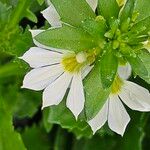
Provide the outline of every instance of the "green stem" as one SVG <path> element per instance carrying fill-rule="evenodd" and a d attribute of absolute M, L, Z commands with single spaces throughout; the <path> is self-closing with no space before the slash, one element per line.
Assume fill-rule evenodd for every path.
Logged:
<path fill-rule="evenodd" d="M 56 135 L 54 146 L 54 150 L 65 150 L 66 148 L 67 138 L 67 134 L 63 129 L 59 128 L 58 129 Z"/>

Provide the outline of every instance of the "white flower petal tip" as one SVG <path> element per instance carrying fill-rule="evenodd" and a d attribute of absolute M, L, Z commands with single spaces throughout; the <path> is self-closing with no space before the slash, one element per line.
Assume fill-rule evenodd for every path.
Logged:
<path fill-rule="evenodd" d="M 61 27 L 62 25 L 60 19 L 60 17 L 52 3 L 49 3 L 49 7 L 43 11 L 41 12 L 46 20 L 50 23 L 48 24 L 51 24 L 52 27 Z"/>
<path fill-rule="evenodd" d="M 26 88 L 22 85 L 21 88 L 22 89 Z"/>
<path fill-rule="evenodd" d="M 43 93 L 43 105 L 41 106 L 45 107 L 55 105 L 57 105 L 62 101 L 69 86 L 72 78 L 72 75 L 71 75 L 67 73 L 63 73 L 60 77 L 56 79 L 53 83 L 46 87 L 46 88 Z"/>
<path fill-rule="evenodd" d="M 90 126 L 93 132 L 93 134 L 95 134 L 97 130 L 98 130 L 106 123 L 108 114 L 108 99 L 107 101 L 102 108 L 94 118 L 88 121 L 88 123 Z"/>
<path fill-rule="evenodd" d="M 127 79 L 131 76 L 132 71 L 131 67 L 129 63 L 127 63 L 127 64 L 123 66 L 124 65 L 120 65 L 118 68 L 118 73 L 121 78 L 126 80 Z"/>
<path fill-rule="evenodd" d="M 86 1 L 92 9 L 95 13 L 95 11 L 96 9 L 98 4 L 98 0 L 86 0 Z"/>
<path fill-rule="evenodd" d="M 60 63 L 60 62 L 62 58 L 62 54 L 57 52 L 47 50 L 37 47 L 31 47 L 28 51 L 24 53 L 24 55 L 20 58 L 27 62 L 30 66 L 30 67 L 35 68 L 46 66 L 50 65 L 54 65 L 55 64 Z"/>
<path fill-rule="evenodd" d="M 125 83 L 123 87 L 123 88 L 119 94 L 119 96 L 126 105 L 133 110 L 147 112 L 145 111 L 150 111 L 150 94 L 148 90 L 140 86 L 135 83 L 129 81 L 125 81 Z"/>
<path fill-rule="evenodd" d="M 108 121 L 109 128 L 118 134 L 122 136 L 124 135 L 125 130 L 127 126 L 130 121 L 130 117 L 127 112 L 123 105 L 118 96 L 111 96 L 109 102 L 109 106 Z"/>
<path fill-rule="evenodd" d="M 82 111 L 84 107 L 84 104 L 85 100 L 83 86 L 82 82 L 81 73 L 77 73 L 79 74 L 75 74 L 73 77 L 71 85 L 70 90 L 67 97 L 66 104 L 67 106 L 74 115 L 76 119 L 76 121 L 79 115 Z"/>
<path fill-rule="evenodd" d="M 62 69 L 61 65 L 51 65 L 53 66 L 48 66 L 40 68 L 33 69 L 25 75 L 23 82 L 23 87 L 29 89 L 37 91 L 43 90 L 45 88 L 49 85 L 63 73 L 63 69 Z"/>
<path fill-rule="evenodd" d="M 29 30 L 31 34 L 33 39 L 36 35 L 37 35 L 46 30 L 39 30 L 41 29 L 33 30 L 29 29 Z"/>

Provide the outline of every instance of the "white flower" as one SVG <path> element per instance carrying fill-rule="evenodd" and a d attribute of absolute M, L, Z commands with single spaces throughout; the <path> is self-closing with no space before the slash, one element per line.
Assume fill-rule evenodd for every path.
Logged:
<path fill-rule="evenodd" d="M 113 86 L 112 87 L 112 92 L 103 107 L 95 117 L 89 121 L 88 122 L 92 129 L 94 133 L 99 129 L 108 121 L 108 126 L 109 124 L 110 129 L 119 134 L 123 136 L 123 135 L 128 124 L 130 120 L 130 118 L 127 112 L 122 103 L 123 102 L 130 108 L 133 110 L 141 111 L 146 112 L 146 111 L 150 111 L 150 94 L 148 90 L 134 83 L 129 81 L 123 80 L 118 77 L 114 82 Z M 124 77 L 124 79 L 127 79 L 129 77 L 130 73 L 129 69 L 130 71 L 129 65 L 126 67 L 120 68 L 119 71 L 119 75 Z M 125 72 L 126 72 L 126 76 L 125 76 L 121 74 Z M 120 71 L 123 70 L 123 72 Z"/>
<path fill-rule="evenodd" d="M 61 102 L 65 95 L 68 89 L 69 89 L 66 102 L 67 107 L 71 110 L 74 115 L 76 119 L 83 109 L 85 100 L 83 86 L 82 81 L 89 72 L 91 71 L 92 67 L 88 65 L 87 61 L 87 57 L 85 52 L 81 52 L 77 54 L 71 52 L 67 50 L 65 50 L 49 47 L 39 43 L 39 42 L 34 39 L 35 36 L 44 31 L 45 30 L 31 30 L 34 44 L 38 47 L 33 47 L 28 50 L 21 58 L 29 64 L 32 69 L 24 78 L 23 84 L 22 88 L 32 89 L 37 91 L 44 90 L 43 95 L 43 101 L 42 108 L 44 108 L 53 105 L 57 105 Z M 42 11 L 43 15 L 51 25 L 51 28 L 59 28 L 62 26 L 59 15 L 54 7 L 49 0 L 49 6 L 46 10 Z"/>
<path fill-rule="evenodd" d="M 66 102 L 67 107 L 71 110 L 74 115 L 76 119 L 83 109 L 85 100 L 82 81 L 87 74 L 91 71 L 92 67 L 87 64 L 87 57 L 85 52 L 81 52 L 76 55 L 75 53 L 71 53 L 70 51 L 66 50 L 59 49 L 46 46 L 40 43 L 34 39 L 35 36 L 44 31 L 45 30 L 31 30 L 34 44 L 38 47 L 32 47 L 20 58 L 27 62 L 33 69 L 24 77 L 23 85 L 22 88 L 26 88 L 38 91 L 40 90 L 44 90 L 43 95 L 43 101 L 42 108 L 44 108 L 53 105 L 57 105 L 61 102 L 65 95 L 68 88 L 69 90 Z M 42 12 L 43 15 L 50 24 L 51 24 L 52 28 L 58 28 L 62 27 L 61 20 L 60 22 L 60 17 L 56 10 L 49 0 L 49 7 Z M 89 3 L 92 4 L 94 3 Z"/>
<path fill-rule="evenodd" d="M 86 65 L 88 66 L 84 67 L 84 63 L 86 62 L 86 57 L 85 53 L 81 52 L 76 55 L 71 53 L 66 55 L 66 54 L 51 51 L 37 47 L 32 47 L 20 58 L 30 64 L 30 66 L 35 69 L 32 69 L 24 78 L 23 85 L 22 87 L 38 91 L 44 89 L 43 96 L 43 103 L 42 108 L 47 107 L 53 105 L 58 105 L 62 100 L 68 88 L 70 87 L 66 102 L 67 107 L 70 109 L 75 116 L 77 118 L 83 109 L 85 100 L 84 95 L 82 80 L 89 72 L 92 68 L 93 67 Z"/>

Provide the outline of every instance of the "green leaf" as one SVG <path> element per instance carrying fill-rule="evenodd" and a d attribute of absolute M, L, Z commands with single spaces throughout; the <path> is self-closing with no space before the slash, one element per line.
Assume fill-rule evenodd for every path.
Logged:
<path fill-rule="evenodd" d="M 123 138 L 119 139 L 118 138 L 118 142 L 117 149 L 126 150 L 131 149 L 132 146 L 132 150 L 143 150 L 144 137 L 145 137 L 146 132 L 144 130 L 146 129 L 144 129 L 148 119 L 148 114 L 144 113 L 140 114 L 142 113 L 137 113 L 133 112 L 131 118 L 132 116 L 131 120 L 132 120 L 127 129 L 126 128 L 126 133 L 125 133 Z M 133 141 L 134 138 L 134 143 Z"/>
<path fill-rule="evenodd" d="M 104 35 L 106 31 L 107 27 L 106 28 L 106 23 L 105 19 L 101 16 L 99 16 L 95 19 L 97 20 L 91 19 L 87 19 L 83 22 L 82 26 L 84 29 L 86 31 L 92 36 L 96 38 L 100 38 L 98 39 L 104 38 Z"/>
<path fill-rule="evenodd" d="M 41 6 L 44 2 L 44 0 L 37 0 L 37 1 Z"/>
<path fill-rule="evenodd" d="M 135 74 L 142 78 L 143 79 L 150 84 L 150 79 L 149 72 L 150 70 L 147 70 L 150 68 L 145 66 L 149 66 L 149 61 L 150 57 L 149 53 L 145 54 L 147 53 L 143 54 L 145 53 L 138 55 L 135 57 L 126 57 L 130 64 Z"/>
<path fill-rule="evenodd" d="M 142 34 L 140 35 L 148 34 L 148 33 L 150 30 L 150 24 L 149 26 L 150 20 L 150 16 L 146 18 L 141 21 L 140 21 L 133 25 L 133 27 L 131 29 L 131 34 L 133 32 L 134 34 L 134 32 L 138 34 L 138 35 Z"/>
<path fill-rule="evenodd" d="M 51 141 L 48 138 L 48 136 L 42 127 L 34 125 L 33 126 L 29 128 L 28 126 L 22 134 L 22 138 L 28 150 L 50 150 L 50 148 L 52 145 Z M 20 150 L 22 150 L 21 148 Z"/>
<path fill-rule="evenodd" d="M 106 137 L 95 136 L 91 139 L 83 139 L 76 141 L 75 142 L 73 146 L 72 150 L 92 150 L 90 149 L 95 150 L 115 150 L 115 145 L 117 141 L 115 138 L 106 136 Z"/>
<path fill-rule="evenodd" d="M 26 150 L 26 148 L 25 148 L 21 138 L 19 134 L 16 132 L 14 130 L 12 122 L 12 117 L 10 111 L 9 113 L 9 109 L 6 109 L 4 102 L 4 101 L 1 97 L 0 102 L 0 150 L 11 150 L 13 146 L 13 149 L 16 150 Z"/>
<path fill-rule="evenodd" d="M 84 21 L 86 19 L 91 18 L 95 18 L 95 14 L 85 0 L 60 0 L 62 1 L 58 0 L 51 0 L 52 3 L 56 9 L 61 18 L 62 21 L 74 26 L 80 26 L 83 20 Z"/>
<path fill-rule="evenodd" d="M 58 124 L 63 128 L 67 129 L 72 132 L 76 134 L 75 135 L 79 138 L 80 137 L 91 137 L 92 135 L 92 131 L 88 125 L 86 121 L 85 123 L 85 119 L 84 119 L 80 116 L 78 120 L 76 121 L 73 115 L 70 111 L 66 106 L 65 98 L 59 105 L 50 107 L 49 110 L 49 114 L 48 121 L 49 123 Z"/>
<path fill-rule="evenodd" d="M 41 104 L 41 101 L 40 94 L 36 92 L 31 91 L 27 91 L 23 90 L 25 91 L 19 92 L 17 94 L 16 106 L 14 106 L 15 108 L 15 115 L 19 118 L 29 117 L 31 118 L 38 110 Z"/>
<path fill-rule="evenodd" d="M 5 26 L 5 30 L 1 30 L 0 35 L 0 43 L 1 51 L 3 51 L 8 54 L 12 55 L 21 56 L 25 51 L 31 47 L 33 42 L 32 41 L 31 34 L 28 29 L 30 28 L 28 26 L 23 32 L 23 29 L 21 27 L 17 26 L 13 29 L 10 29 L 6 27 Z"/>
<path fill-rule="evenodd" d="M 148 76 L 142 76 L 142 80 L 143 79 L 146 81 L 148 81 L 146 82 L 150 84 L 150 53 L 148 51 L 144 50 L 137 56 L 141 59 L 142 62 L 145 66 L 148 72 Z"/>
<path fill-rule="evenodd" d="M 42 44 L 50 47 L 62 49 L 68 50 L 76 52 L 78 52 L 89 49 L 94 48 L 96 44 L 94 40 L 89 34 L 84 31 L 80 29 L 78 29 L 74 27 L 69 26 L 64 24 L 63 27 L 54 29 L 50 29 L 43 32 L 39 34 L 35 37 L 36 40 Z"/>
<path fill-rule="evenodd" d="M 138 22 L 148 17 L 150 17 L 150 10 L 149 12 L 150 6 L 150 1 L 148 0 L 136 0 L 134 11 L 135 12 L 137 12 L 139 14 L 136 20 L 136 22 Z"/>
<path fill-rule="evenodd" d="M 27 8 L 25 16 L 30 20 L 33 22 L 37 23 L 37 21 L 38 21 L 36 16 L 33 12 L 28 9 Z"/>
<path fill-rule="evenodd" d="M 12 10 L 11 6 L 6 6 L 8 5 L 4 4 L 0 1 L 0 29 L 3 30 L 4 24 L 5 26 L 8 21 L 9 21 L 11 12 L 12 12 Z"/>
<path fill-rule="evenodd" d="M 127 0 L 127 1 L 123 9 L 120 14 L 120 20 L 122 23 L 126 21 L 128 18 L 132 18 L 133 8 L 134 10 L 134 5 L 136 0 Z"/>
<path fill-rule="evenodd" d="M 48 123 L 49 112 L 49 108 L 45 108 L 42 112 L 43 118 L 42 122 L 43 120 L 43 125 L 47 133 L 50 132 L 53 126 L 53 124 L 49 122 Z"/>
<path fill-rule="evenodd" d="M 118 18 L 119 10 L 120 9 L 116 1 L 117 0 L 99 0 L 98 3 L 98 8 L 99 14 L 103 16 L 107 21 L 109 21 L 111 17 Z"/>
<path fill-rule="evenodd" d="M 89 120 L 96 116 L 96 115 L 100 110 L 106 101 L 109 95 L 110 91 L 110 89 L 106 89 L 104 90 L 102 86 L 102 83 L 100 73 L 100 67 L 99 60 L 97 60 L 97 62 L 94 67 L 92 71 L 91 71 L 87 77 L 84 82 L 85 95 L 86 99 L 85 104 L 85 110 L 87 119 Z"/>
<path fill-rule="evenodd" d="M 104 90 L 105 89 L 109 88 L 112 84 L 116 75 L 118 67 L 118 61 L 116 56 L 115 56 L 113 51 L 108 52 L 110 51 L 106 52 L 102 57 L 99 64 L 100 68 L 101 79 Z"/>

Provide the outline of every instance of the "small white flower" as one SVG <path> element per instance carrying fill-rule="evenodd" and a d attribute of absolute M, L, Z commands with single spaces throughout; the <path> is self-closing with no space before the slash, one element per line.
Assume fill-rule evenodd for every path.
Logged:
<path fill-rule="evenodd" d="M 87 60 L 86 59 L 86 55 L 82 52 L 76 55 L 71 53 L 69 54 L 65 54 L 47 50 L 37 47 L 32 47 L 20 58 L 22 59 L 28 63 L 34 69 L 29 72 L 24 78 L 23 84 L 22 88 L 26 88 L 38 91 L 44 89 L 43 96 L 43 103 L 42 108 L 47 107 L 53 105 L 57 105 L 61 102 L 64 97 L 67 90 L 70 87 L 66 102 L 67 107 L 70 109 L 76 118 L 76 119 L 83 109 L 85 100 L 83 87 L 82 80 L 90 71 L 93 67 L 86 65 L 86 68 L 84 64 Z M 80 60 L 80 62 L 77 61 Z"/>
<path fill-rule="evenodd" d="M 88 122 L 92 129 L 94 133 L 99 129 L 108 121 L 108 126 L 109 124 L 110 129 L 119 134 L 123 136 L 123 135 L 128 124 L 130 120 L 130 118 L 127 112 L 122 103 L 123 102 L 130 108 L 133 110 L 141 111 L 146 112 L 146 111 L 150 111 L 150 94 L 148 90 L 134 83 L 129 81 L 123 80 L 118 77 L 114 83 L 114 84 L 112 87 L 112 92 L 103 107 L 95 117 Z M 129 77 L 130 74 L 129 69 L 130 71 L 129 64 L 125 69 L 125 67 L 120 69 L 119 70 L 119 75 L 122 76 L 121 74 L 126 72 L 126 76 L 123 75 L 125 78 Z M 121 71 L 123 68 L 123 71 L 124 72 L 122 72 Z"/>

